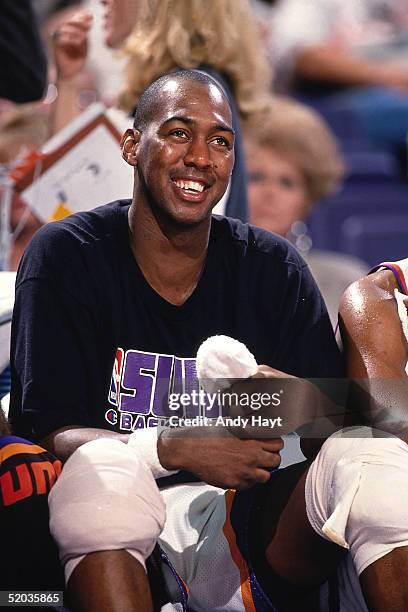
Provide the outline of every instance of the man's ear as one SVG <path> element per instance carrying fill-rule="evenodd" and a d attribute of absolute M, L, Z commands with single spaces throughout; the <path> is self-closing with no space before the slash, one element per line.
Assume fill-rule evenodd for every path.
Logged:
<path fill-rule="evenodd" d="M 125 161 L 132 166 L 137 166 L 137 152 L 140 139 L 140 131 L 133 128 L 128 128 L 122 137 L 120 145 L 122 150 L 122 156 Z"/>

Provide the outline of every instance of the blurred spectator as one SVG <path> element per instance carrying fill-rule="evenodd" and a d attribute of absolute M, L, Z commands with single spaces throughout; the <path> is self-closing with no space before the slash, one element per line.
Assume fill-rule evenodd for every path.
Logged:
<path fill-rule="evenodd" d="M 11 107 L 8 112 L 2 114 L 0 121 L 0 164 L 9 164 L 19 156 L 24 149 L 31 148 L 37 149 L 46 141 L 48 134 L 48 125 L 47 108 L 42 105 L 23 105 Z"/>
<path fill-rule="evenodd" d="M 279 0 L 271 9 L 261 0 L 254 0 L 254 5 L 260 16 L 270 59 L 276 69 L 280 84 L 291 90 L 308 94 L 320 98 L 320 105 L 323 97 L 355 113 L 368 137 L 380 145 L 400 146 L 404 144 L 408 127 L 408 74 L 407 70 L 408 30 L 408 0 L 307 0 Z"/>
<path fill-rule="evenodd" d="M 48 137 L 48 118 L 46 105 L 25 105 L 13 108 L 2 115 L 0 126 L 0 163 L 10 167 L 21 156 L 31 150 L 38 150 Z M 12 236 L 11 250 L 8 269 L 16 270 L 22 255 L 31 237 L 42 224 L 27 206 L 17 193 L 13 193 L 10 220 Z M 2 192 L 0 185 L 0 197 Z"/>
<path fill-rule="evenodd" d="M 84 0 L 83 4 L 83 8 L 89 11 L 93 17 L 93 26 L 89 33 L 89 47 L 87 63 L 95 79 L 95 83 L 101 99 L 107 106 L 111 106 L 117 103 L 118 94 L 123 84 L 123 75 L 126 59 L 123 54 L 105 44 L 104 18 L 105 9 L 100 0 Z M 130 26 L 133 27 L 133 20 Z"/>
<path fill-rule="evenodd" d="M 127 39 L 123 50 L 129 58 L 125 88 L 120 97 L 121 105 L 130 112 L 134 107 L 141 93 L 150 82 L 159 75 L 176 67 L 185 68 L 210 67 L 226 78 L 233 89 L 238 108 L 244 118 L 265 107 L 265 93 L 268 88 L 270 77 L 258 42 L 256 29 L 249 2 L 245 0 L 157 0 L 153 2 L 140 2 L 140 13 L 131 34 Z M 110 37 L 114 37 L 111 30 Z"/>
<path fill-rule="evenodd" d="M 260 125 L 250 125 L 245 131 L 245 146 L 248 162 L 250 219 L 253 224 L 292 239 L 308 263 L 326 302 L 333 326 L 336 326 L 339 300 L 347 285 L 366 274 L 368 267 L 362 262 L 352 257 L 328 251 L 310 250 L 311 242 L 303 222 L 319 200 L 333 191 L 341 180 L 344 168 L 335 140 L 327 127 L 316 113 L 295 102 L 276 97 L 271 102 L 269 117 Z"/>
<path fill-rule="evenodd" d="M 148 84 L 164 73 L 177 68 L 198 68 L 208 73 L 222 84 L 231 103 L 236 134 L 236 159 L 226 206 L 226 214 L 246 220 L 247 215 L 245 166 L 240 135 L 239 116 L 246 118 L 262 112 L 265 107 L 265 102 L 270 80 L 268 68 L 259 47 L 255 25 L 248 0 L 106 0 L 105 41 L 109 46 L 116 47 L 124 43 L 124 52 L 128 58 L 125 86 L 120 96 L 120 105 L 129 113 L 134 110 L 139 96 Z M 59 83 L 74 76 L 73 65 L 81 66 L 80 60 L 85 60 L 87 55 L 87 38 L 91 23 L 91 15 L 81 13 L 59 28 L 55 41 L 55 55 L 59 73 Z M 72 117 L 72 104 L 66 95 L 64 100 L 60 95 L 56 126 L 62 127 L 67 117 Z M 224 212 L 225 206 L 221 205 L 216 212 Z"/>
<path fill-rule="evenodd" d="M 0 67 L 0 97 L 19 103 L 34 101 L 39 99 L 43 96 L 47 81 L 47 62 L 30 0 L 2 0 L 0 15 L 0 53 L 2 61 Z"/>

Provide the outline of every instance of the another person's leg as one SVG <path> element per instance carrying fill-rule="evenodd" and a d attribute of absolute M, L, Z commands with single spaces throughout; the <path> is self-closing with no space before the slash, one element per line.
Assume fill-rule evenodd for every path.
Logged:
<path fill-rule="evenodd" d="M 255 569 L 263 584 L 275 584 L 275 596 L 281 589 L 280 584 L 298 588 L 313 587 L 324 581 L 335 571 L 344 550 L 349 549 L 352 561 L 352 569 L 342 587 L 350 591 L 339 595 L 350 600 L 362 600 L 359 590 L 359 578 L 362 591 L 370 611 L 375 612 L 386 609 L 395 612 L 403 612 L 407 609 L 408 589 L 402 576 L 408 567 L 408 521 L 406 511 L 408 500 L 408 446 L 400 439 L 392 437 L 372 438 L 372 429 L 358 428 L 332 437 L 325 443 L 316 459 L 308 469 L 299 465 L 285 470 L 264 487 L 265 492 L 258 497 L 258 511 L 252 513 L 252 531 L 262 556 L 262 548 L 266 556 Z M 297 593 L 291 587 L 288 591 L 293 598 Z"/>
<path fill-rule="evenodd" d="M 389 612 L 399 612 L 408 610 L 408 590 L 406 586 L 408 573 L 408 546 L 396 548 L 386 555 L 367 567 L 360 576 L 360 582 L 368 607 L 371 612 L 384 612 L 385 608 Z"/>

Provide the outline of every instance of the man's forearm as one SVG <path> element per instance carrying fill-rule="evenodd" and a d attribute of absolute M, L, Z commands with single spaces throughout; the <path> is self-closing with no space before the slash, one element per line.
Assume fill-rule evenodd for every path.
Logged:
<path fill-rule="evenodd" d="M 96 428 L 88 428 L 75 425 L 71 425 L 54 431 L 41 441 L 41 445 L 64 462 L 65 462 L 78 447 L 88 442 L 101 438 L 117 439 L 126 444 L 130 435 L 125 434 L 121 434 L 107 430 Z"/>

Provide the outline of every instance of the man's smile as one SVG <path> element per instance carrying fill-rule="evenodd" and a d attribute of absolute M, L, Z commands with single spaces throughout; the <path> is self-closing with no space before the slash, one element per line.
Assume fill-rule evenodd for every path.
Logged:
<path fill-rule="evenodd" d="M 207 190 L 211 187 L 211 183 L 202 179 L 183 177 L 175 177 L 170 180 L 177 196 L 187 201 L 200 202 L 206 198 L 207 194 Z"/>

